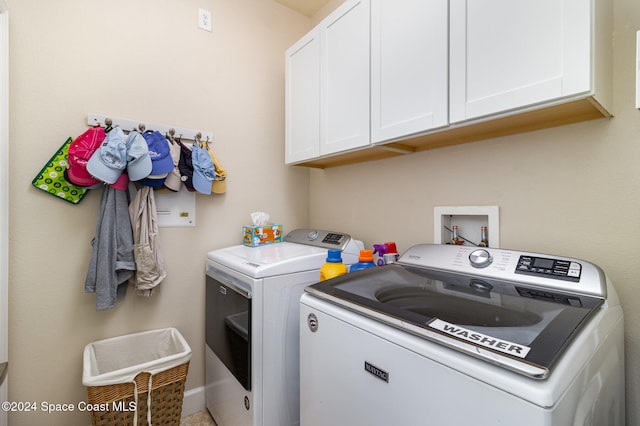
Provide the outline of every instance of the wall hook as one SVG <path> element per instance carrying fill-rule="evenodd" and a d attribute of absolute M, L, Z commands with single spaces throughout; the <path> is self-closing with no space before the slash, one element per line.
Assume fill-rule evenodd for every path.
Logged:
<path fill-rule="evenodd" d="M 175 144 L 175 140 L 174 138 L 175 134 L 175 130 L 174 128 L 170 128 L 168 131 L 168 133 L 166 136 L 170 143 Z"/>
<path fill-rule="evenodd" d="M 105 133 L 108 133 L 113 128 L 112 126 L 113 122 L 112 122 L 111 118 L 106 117 L 104 121 L 105 127 Z"/>
<path fill-rule="evenodd" d="M 196 132 L 200 133 L 200 137 L 209 138 L 209 140 L 213 140 L 213 135 L 211 132 L 201 131 L 194 129 L 185 128 L 154 123 L 145 122 L 143 125 L 139 120 L 134 120 L 123 118 L 113 117 L 109 117 L 112 122 L 112 128 L 118 126 L 126 132 L 129 131 L 123 129 L 132 129 L 137 130 L 139 125 L 142 124 L 143 129 L 149 128 L 158 131 L 163 134 L 166 134 L 172 127 L 174 130 L 174 135 L 179 135 L 180 137 L 190 141 L 195 139 Z M 87 123 L 91 126 L 99 125 L 101 123 L 106 123 L 107 116 L 99 114 L 89 113 L 87 116 Z"/>

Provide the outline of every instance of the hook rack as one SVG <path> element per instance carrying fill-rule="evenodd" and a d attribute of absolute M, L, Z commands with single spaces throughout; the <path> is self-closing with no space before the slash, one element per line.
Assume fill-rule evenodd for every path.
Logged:
<path fill-rule="evenodd" d="M 108 126 L 108 120 L 110 120 L 112 126 L 119 126 L 121 129 L 130 131 L 135 130 L 143 132 L 145 129 L 156 130 L 164 134 L 176 135 L 181 138 L 188 140 L 196 140 L 198 133 L 201 137 L 205 137 L 208 141 L 213 139 L 213 135 L 212 132 L 204 132 L 202 131 L 165 125 L 149 123 L 143 123 L 138 120 L 134 120 L 119 118 L 93 113 L 89 113 L 87 120 L 88 125 L 93 126 L 99 125 Z"/>

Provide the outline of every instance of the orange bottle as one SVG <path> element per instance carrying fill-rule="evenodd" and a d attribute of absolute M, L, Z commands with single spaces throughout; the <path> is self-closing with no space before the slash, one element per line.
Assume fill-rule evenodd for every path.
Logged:
<path fill-rule="evenodd" d="M 359 261 L 351 266 L 350 272 L 377 266 L 374 262 L 373 253 L 372 255 L 372 250 L 360 250 Z"/>

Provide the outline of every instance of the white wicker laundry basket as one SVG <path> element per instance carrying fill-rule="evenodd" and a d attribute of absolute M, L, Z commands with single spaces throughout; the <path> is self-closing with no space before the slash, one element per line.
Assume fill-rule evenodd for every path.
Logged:
<path fill-rule="evenodd" d="M 182 408 L 185 382 L 192 350 L 176 328 L 166 328 L 121 336 L 94 342 L 87 345 L 84 350 L 83 363 L 83 383 L 87 388 L 87 408 L 90 413 L 93 425 L 160 425 L 179 424 Z"/>

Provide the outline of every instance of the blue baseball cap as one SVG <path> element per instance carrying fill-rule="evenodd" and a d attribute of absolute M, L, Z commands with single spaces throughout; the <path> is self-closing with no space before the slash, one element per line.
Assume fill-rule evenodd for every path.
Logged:
<path fill-rule="evenodd" d="M 138 181 L 150 175 L 152 170 L 152 161 L 149 155 L 148 145 L 142 135 L 136 131 L 131 131 L 128 136 L 126 141 L 127 153 L 127 170 L 129 181 Z"/>
<path fill-rule="evenodd" d="M 194 143 L 192 149 L 192 156 L 193 172 L 192 183 L 195 190 L 201 193 L 209 195 L 212 189 L 212 183 L 215 178 L 215 169 L 211 158 L 207 150 Z"/>
<path fill-rule="evenodd" d="M 87 164 L 87 171 L 93 176 L 108 184 L 114 184 L 118 179 L 127 165 L 127 150 L 124 133 L 118 126 L 107 133 L 105 138 L 101 145 L 92 155 Z"/>
<path fill-rule="evenodd" d="M 167 140 L 159 131 L 149 131 L 142 134 L 147 143 L 148 147 L 149 157 L 151 158 L 152 168 L 150 175 L 157 178 L 164 177 L 175 168 L 174 167 L 172 158 L 170 154 L 169 142 Z"/>

